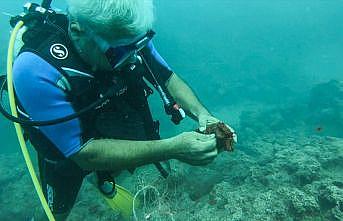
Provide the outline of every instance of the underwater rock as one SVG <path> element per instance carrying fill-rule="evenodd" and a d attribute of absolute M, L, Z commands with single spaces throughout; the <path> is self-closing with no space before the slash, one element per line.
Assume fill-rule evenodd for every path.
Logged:
<path fill-rule="evenodd" d="M 314 158 L 307 156 L 309 155 L 301 154 L 297 153 L 297 154 L 292 156 L 292 158 L 288 161 L 295 167 L 293 168 L 295 172 L 293 175 L 295 180 L 298 185 L 303 186 L 307 184 L 309 184 L 316 180 L 320 179 L 320 163 L 316 160 Z"/>
<path fill-rule="evenodd" d="M 217 159 L 214 164 L 213 169 L 216 169 L 218 174 L 218 168 L 220 168 L 220 172 L 223 176 L 223 180 L 226 182 L 230 183 L 231 186 L 238 186 L 243 185 L 246 181 L 247 178 L 251 176 L 251 173 L 250 168 L 252 168 L 255 164 L 256 163 L 252 161 L 250 157 L 243 152 L 244 151 L 239 151 L 239 150 L 235 152 L 233 156 L 229 154 L 222 154 L 222 155 L 218 157 L 218 161 Z"/>
<path fill-rule="evenodd" d="M 39 211 L 39 201 L 33 185 L 26 168 L 22 156 L 18 153 L 14 153 L 12 154 L 0 155 L 0 199 L 0 203 L 1 207 L 0 212 L 0 220 L 11 220 L 15 217 L 16 220 L 29 220 L 35 213 Z M 29 201 L 29 206 L 25 205 Z"/>
<path fill-rule="evenodd" d="M 89 182 L 85 180 L 79 193 L 78 198 L 67 221 L 77 221 L 82 220 L 86 221 L 101 220 L 120 220 L 120 214 L 116 211 L 109 208 L 105 201 L 100 195 L 100 194 L 96 189 L 96 187 Z"/>
<path fill-rule="evenodd" d="M 240 126 L 238 131 L 241 136 L 246 137 L 250 140 L 257 137 L 266 135 L 267 134 L 279 132 L 279 131 L 290 128 L 290 125 L 298 125 L 300 121 L 298 119 L 296 113 L 289 114 L 286 107 L 281 108 L 277 106 L 272 106 L 261 110 L 243 111 L 240 116 Z M 292 122 L 296 121 L 296 123 Z"/>
<path fill-rule="evenodd" d="M 12 154 L 10 155 L 0 155 L 0 169 L 1 167 L 0 174 L 0 193 L 5 190 L 6 187 L 11 184 L 17 182 L 18 178 L 22 177 L 27 173 L 26 169 L 24 165 L 20 166 L 17 165 L 17 161 L 22 160 L 22 156 L 19 154 Z"/>
<path fill-rule="evenodd" d="M 192 167 L 187 173 L 186 184 L 188 188 L 187 188 L 189 192 L 189 196 L 191 200 L 196 201 L 200 199 L 202 197 L 209 194 L 217 183 L 219 183 L 224 179 L 222 174 L 217 172 L 217 171 Z"/>
<path fill-rule="evenodd" d="M 45 217 L 37 195 L 23 159 L 21 155 L 16 153 L 12 154 L 0 155 L 0 206 L 0 220 L 31 220 L 33 217 L 37 220 L 42 220 L 37 217 Z M 74 207 L 70 216 L 69 221 L 76 221 L 83 220 L 87 221 L 100 220 L 119 220 L 119 214 L 110 209 L 95 188 L 95 187 L 88 182 L 83 182 L 83 186 L 79 194 L 78 199 Z M 38 172 L 37 167 L 36 170 Z"/>
<path fill-rule="evenodd" d="M 255 199 L 254 200 L 252 205 L 252 209 L 254 212 L 253 219 L 256 220 L 288 220 L 291 218 L 287 215 L 288 213 L 288 208 L 284 206 L 283 198 L 276 192 L 271 190 L 268 191 L 259 193 Z M 260 212 L 264 210 L 265 211 L 264 213 Z"/>
<path fill-rule="evenodd" d="M 343 167 L 343 139 L 340 139 L 332 137 L 326 137 L 326 139 L 322 141 L 325 144 L 321 145 L 323 147 L 322 152 L 323 153 L 318 156 L 318 160 L 322 165 L 322 167 L 326 170 L 330 171 L 332 174 L 336 174 L 336 176 L 340 176 L 343 181 L 343 173 L 342 175 Z"/>
<path fill-rule="evenodd" d="M 343 189 L 334 185 L 329 185 L 331 186 L 325 186 L 321 188 L 324 188 L 320 190 L 319 196 L 319 200 L 321 205 L 323 209 L 331 209 L 337 206 L 341 209 L 343 209 Z"/>
<path fill-rule="evenodd" d="M 290 210 L 293 214 L 296 217 L 301 218 L 310 217 L 314 217 L 320 214 L 320 208 L 317 202 L 315 197 L 304 192 L 296 188 L 283 188 L 281 191 L 284 196 L 288 202 L 289 204 Z"/>
<path fill-rule="evenodd" d="M 328 211 L 328 213 L 326 216 L 328 219 L 336 221 L 337 220 L 343 220 L 343 182 L 341 181 L 335 181 L 329 184 L 323 184 L 319 189 L 319 193 L 318 200 L 322 210 L 324 211 Z"/>
<path fill-rule="evenodd" d="M 165 180 L 160 177 L 153 166 L 139 167 L 133 175 L 124 174 L 116 181 L 135 193 L 143 185 L 152 185 L 160 191 L 159 199 L 160 205 L 156 208 L 156 202 L 146 201 L 147 205 L 140 210 L 138 214 L 150 214 L 150 220 L 182 220 L 199 221 L 206 220 L 221 221 L 225 220 L 248 221 L 264 220 L 269 221 L 322 221 L 326 220 L 341 221 L 343 216 L 343 160 L 343 138 L 316 136 L 304 136 L 291 130 L 282 130 L 277 133 L 269 132 L 250 139 L 244 139 L 236 146 L 236 150 L 232 153 L 222 152 L 213 163 L 204 167 L 193 167 L 173 161 L 171 177 Z M 0 220 L 6 220 L 10 217 L 20 217 L 16 220 L 24 220 L 41 208 L 20 155 L 10 156 L 0 156 L 0 164 L 2 168 L 0 180 L 12 184 L 0 185 L 0 205 L 9 205 L 0 209 Z M 69 220 L 120 220 L 118 214 L 109 209 L 99 196 L 95 188 L 85 181 Z M 18 206 L 18 198 L 31 202 L 32 207 Z"/>
<path fill-rule="evenodd" d="M 235 189 L 231 189 L 228 183 L 223 182 L 215 186 L 214 190 L 217 195 L 216 202 L 225 202 L 224 207 L 226 212 L 226 216 L 222 215 L 222 220 L 238 220 L 242 221 L 251 220 L 269 220 L 288 221 L 293 220 L 288 216 L 289 211 L 282 198 L 276 191 L 272 190 L 268 190 L 264 191 L 252 185 L 248 184 L 244 187 Z M 222 211 L 222 207 L 218 207 L 218 211 Z"/>
<path fill-rule="evenodd" d="M 308 107 L 309 112 L 307 121 L 313 126 L 311 127 L 316 127 L 318 131 L 326 135 L 334 136 L 343 137 L 343 81 L 332 80 L 330 81 L 316 86 L 311 90 L 309 102 Z"/>

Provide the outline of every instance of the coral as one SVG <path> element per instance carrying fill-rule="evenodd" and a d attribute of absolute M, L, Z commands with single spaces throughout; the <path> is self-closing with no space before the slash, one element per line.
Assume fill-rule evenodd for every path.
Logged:
<path fill-rule="evenodd" d="M 303 217 L 310 216 L 314 217 L 319 215 L 320 211 L 319 206 L 314 196 L 306 193 L 296 188 L 282 188 L 280 191 L 283 196 L 285 197 L 289 207 L 290 207 L 290 212 L 294 214 L 295 217 Z"/>
<path fill-rule="evenodd" d="M 319 162 L 315 159 L 314 158 L 302 153 L 295 153 L 297 154 L 291 156 L 291 158 L 288 162 L 294 167 L 290 170 L 293 170 L 293 176 L 297 184 L 301 186 L 312 183 L 314 181 L 319 179 L 320 177 L 320 170 L 321 166 Z"/>
<path fill-rule="evenodd" d="M 328 212 L 328 214 L 326 215 L 328 219 L 333 220 L 343 220 L 343 182 L 339 181 L 333 181 L 335 182 L 325 183 L 321 184 L 320 188 L 319 189 L 319 194 L 318 198 L 321 209 Z"/>
<path fill-rule="evenodd" d="M 194 221 L 203 220 L 220 221 L 224 220 L 253 221 L 257 220 L 302 221 L 342 220 L 343 194 L 343 162 L 343 138 L 316 136 L 304 136 L 291 130 L 284 130 L 277 133 L 264 133 L 254 139 L 244 140 L 236 146 L 236 150 L 231 154 L 224 152 L 217 158 L 215 162 L 205 167 L 194 167 L 175 161 L 170 162 L 171 174 L 167 179 L 163 179 L 153 166 L 147 166 L 137 169 L 133 175 L 125 171 L 115 180 L 120 184 L 136 194 L 136 198 L 140 200 L 142 206 L 137 206 L 135 212 L 138 220 L 187 220 Z M 9 205 L 1 209 L 0 214 L 1 220 L 5 220 L 12 216 L 19 217 L 18 220 L 25 220 L 39 211 L 40 206 L 29 177 L 19 154 L 12 157 L 6 156 L 0 156 L 0 163 L 2 168 L 0 180 L 5 185 L 1 185 L 0 205 Z M 98 194 L 94 186 L 85 181 L 69 220 L 120 220 L 119 215 L 110 210 Z M 31 202 L 32 207 L 18 207 L 18 198 Z"/>

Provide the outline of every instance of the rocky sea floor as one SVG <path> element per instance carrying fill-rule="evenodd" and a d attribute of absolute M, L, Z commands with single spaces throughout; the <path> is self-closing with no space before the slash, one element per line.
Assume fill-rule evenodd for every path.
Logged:
<path fill-rule="evenodd" d="M 334 137 L 313 135 L 305 136 L 295 131 L 283 130 L 276 134 L 270 133 L 254 139 L 241 140 L 234 153 L 223 153 L 210 165 L 206 167 L 192 167 L 172 160 L 172 175 L 166 180 L 160 177 L 153 167 L 147 167 L 138 169 L 133 176 L 121 175 L 117 182 L 135 192 L 147 186 L 146 191 L 141 191 L 139 197 L 142 207 L 137 209 L 136 214 L 138 220 L 232 220 L 241 221 L 251 220 L 306 221 L 328 220 L 337 221 L 343 220 L 343 139 Z M 17 154 L 0 156 L 0 220 L 31 220 L 32 216 L 40 211 L 40 206 L 21 156 Z M 83 186 L 74 209 L 69 220 L 120 220 L 119 215 L 110 210 L 93 186 L 87 180 Z"/>

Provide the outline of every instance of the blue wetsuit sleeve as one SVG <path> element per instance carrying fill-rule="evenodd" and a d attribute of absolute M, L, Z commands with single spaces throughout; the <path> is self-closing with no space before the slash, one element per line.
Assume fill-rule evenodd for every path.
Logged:
<path fill-rule="evenodd" d="M 167 63 L 158 52 L 151 41 L 150 41 L 147 46 L 147 47 L 142 50 L 144 57 L 148 64 L 158 81 L 160 85 L 165 85 L 165 84 L 172 74 L 173 72 L 169 65 Z M 149 81 L 151 81 L 151 77 L 149 75 L 145 75 Z"/>
<path fill-rule="evenodd" d="M 38 56 L 29 52 L 25 52 L 18 56 L 14 63 L 13 72 L 14 85 L 17 97 L 25 111 L 29 115 L 32 120 L 44 121 L 63 117 L 75 113 L 71 103 L 67 101 L 66 93 L 56 85 L 62 76 L 56 68 L 55 68 Z M 81 149 L 82 142 L 81 135 L 82 133 L 79 119 L 75 119 L 70 121 L 56 125 L 39 127 L 40 131 L 46 136 L 65 157 L 69 157 Z"/>

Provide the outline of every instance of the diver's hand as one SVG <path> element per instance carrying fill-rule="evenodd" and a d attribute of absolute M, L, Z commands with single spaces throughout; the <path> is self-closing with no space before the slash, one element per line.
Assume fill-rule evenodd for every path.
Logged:
<path fill-rule="evenodd" d="M 233 134 L 233 145 L 237 143 L 238 142 L 238 138 L 236 133 L 234 129 L 227 124 L 225 124 L 230 130 Z"/>
<path fill-rule="evenodd" d="M 173 137 L 175 146 L 175 158 L 181 161 L 195 166 L 206 165 L 210 163 L 214 160 L 218 153 L 216 146 L 216 140 L 214 134 L 208 135 L 201 134 L 196 132 L 185 132 L 175 137 Z"/>
<path fill-rule="evenodd" d="M 205 131 L 208 125 L 214 124 L 220 122 L 220 120 L 216 118 L 207 112 L 205 112 L 200 114 L 199 114 L 198 118 L 199 124 L 199 131 L 201 132 Z M 233 143 L 232 145 L 236 144 L 238 140 L 237 135 L 235 132 L 235 130 L 227 124 L 225 124 L 230 130 L 233 134 Z M 219 149 L 221 149 L 220 147 Z"/>
<path fill-rule="evenodd" d="M 199 126 L 199 130 L 200 132 L 204 132 L 205 131 L 207 126 L 213 124 L 218 123 L 219 121 L 218 119 L 214 117 L 210 114 L 206 112 L 204 113 L 199 114 L 198 119 Z"/>

